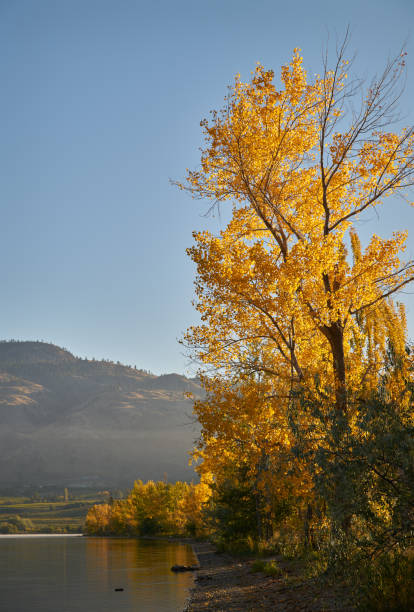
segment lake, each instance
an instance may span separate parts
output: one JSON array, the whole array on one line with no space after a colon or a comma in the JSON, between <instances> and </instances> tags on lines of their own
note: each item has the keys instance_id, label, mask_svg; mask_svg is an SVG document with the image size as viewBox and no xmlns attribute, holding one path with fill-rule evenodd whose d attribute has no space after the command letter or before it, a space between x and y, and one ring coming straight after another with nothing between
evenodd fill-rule
<instances>
[{"instance_id":1,"label":"lake","mask_svg":"<svg viewBox=\"0 0 414 612\"><path fill-rule=\"evenodd\" d=\"M169 570L173 564L191 565L196 562L191 547L182 544L160 541L64 536L0 536L0 612L171 612L182 611L194 579L191 573L174 573ZM124 591L114 591L120 587Z\"/></svg>"}]
</instances>

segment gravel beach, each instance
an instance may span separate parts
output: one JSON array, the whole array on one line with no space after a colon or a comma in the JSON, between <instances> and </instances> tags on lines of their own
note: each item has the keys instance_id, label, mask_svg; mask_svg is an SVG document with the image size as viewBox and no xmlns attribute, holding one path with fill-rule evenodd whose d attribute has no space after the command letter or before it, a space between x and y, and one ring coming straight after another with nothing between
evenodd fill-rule
<instances>
[{"instance_id":1,"label":"gravel beach","mask_svg":"<svg viewBox=\"0 0 414 612\"><path fill-rule=\"evenodd\" d=\"M217 554L210 543L193 543L194 552L198 558L200 569L195 576L195 584L184 612L198 612L205 610L220 612L236 611L241 612L271 611L284 612L306 611L313 612L352 612L356 609L346 602L348 598L344 587L340 585L328 588L312 580L300 580L297 564L278 557L277 560L284 573L281 577L269 577L260 572L252 572L252 560L238 560L224 554Z\"/></svg>"}]
</instances>

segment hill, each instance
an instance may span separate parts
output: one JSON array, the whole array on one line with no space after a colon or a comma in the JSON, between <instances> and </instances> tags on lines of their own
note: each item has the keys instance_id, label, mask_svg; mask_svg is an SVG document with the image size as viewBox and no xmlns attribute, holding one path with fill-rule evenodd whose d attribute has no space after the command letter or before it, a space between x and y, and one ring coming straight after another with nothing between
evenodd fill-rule
<instances>
[{"instance_id":1,"label":"hill","mask_svg":"<svg viewBox=\"0 0 414 612\"><path fill-rule=\"evenodd\" d=\"M0 345L0 485L23 484L93 485L129 486L135 478L150 479L162 479L166 473L169 480L194 478L194 472L188 465L188 453L199 432L191 415L191 401L185 398L185 392L201 393L197 381L177 374L158 376L117 363L82 359L59 347L41 342L2 341Z\"/></svg>"}]
</instances>

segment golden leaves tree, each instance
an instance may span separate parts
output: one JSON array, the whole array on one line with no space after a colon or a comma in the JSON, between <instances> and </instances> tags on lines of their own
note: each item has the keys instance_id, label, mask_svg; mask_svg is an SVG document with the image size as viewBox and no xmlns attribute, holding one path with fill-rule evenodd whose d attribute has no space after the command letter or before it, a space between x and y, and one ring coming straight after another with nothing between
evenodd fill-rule
<instances>
[{"instance_id":1,"label":"golden leaves tree","mask_svg":"<svg viewBox=\"0 0 414 612\"><path fill-rule=\"evenodd\" d=\"M200 169L188 172L187 182L179 185L199 198L206 198L214 205L230 200L233 213L228 225L217 237L208 232L195 233L195 245L188 251L197 266L197 307L203 323L187 331L186 340L203 364L225 369L226 373L260 373L274 379L277 393L288 397L296 386L313 391L331 389L336 408L345 414L350 394L373 375L380 362L372 356L384 350L384 337L394 328L398 314L389 298L414 278L413 264L399 261L406 242L406 232L396 232L390 240L373 235L365 249L361 249L355 225L363 213L381 204L388 195L404 194L414 181L413 128L403 129L399 134L387 128L394 118L404 64L404 53L388 63L381 77L374 79L364 93L362 84L348 79L344 42L331 69L326 58L322 74L309 81L297 48L290 64L281 68L281 89L274 84L274 73L258 64L248 84L237 77L222 110L201 123L205 137ZM361 98L359 111L351 106ZM350 244L353 254L352 262L348 252ZM376 333L371 333L376 320Z\"/></svg>"}]
</instances>

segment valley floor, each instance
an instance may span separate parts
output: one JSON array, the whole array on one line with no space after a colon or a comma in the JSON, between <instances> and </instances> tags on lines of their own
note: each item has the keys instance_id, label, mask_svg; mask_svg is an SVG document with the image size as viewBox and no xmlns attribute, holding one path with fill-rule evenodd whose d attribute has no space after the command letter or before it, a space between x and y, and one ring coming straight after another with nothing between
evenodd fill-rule
<instances>
[{"instance_id":1,"label":"valley floor","mask_svg":"<svg viewBox=\"0 0 414 612\"><path fill-rule=\"evenodd\" d=\"M65 500L64 495L59 495L55 492L38 499L31 496L21 497L0 496L0 533L6 534L21 533L78 533L82 531L85 518L90 507L96 504L101 504L108 501L109 492L92 489L72 491L70 497ZM60 493L64 493L62 487Z\"/></svg>"},{"instance_id":2,"label":"valley floor","mask_svg":"<svg viewBox=\"0 0 414 612\"><path fill-rule=\"evenodd\" d=\"M269 611L274 612L329 612L334 611L351 612L355 609L347 601L347 593L342 585L328 588L314 580L301 578L300 566L294 561L288 561L278 557L277 561L283 570L283 577L270 577L258 572L252 572L252 560L239 560L223 554L216 554L210 543L194 543L193 547L199 561L200 568L195 577L195 585L185 612L198 612L205 610L220 612L236 611L241 612Z\"/></svg>"}]
</instances>

